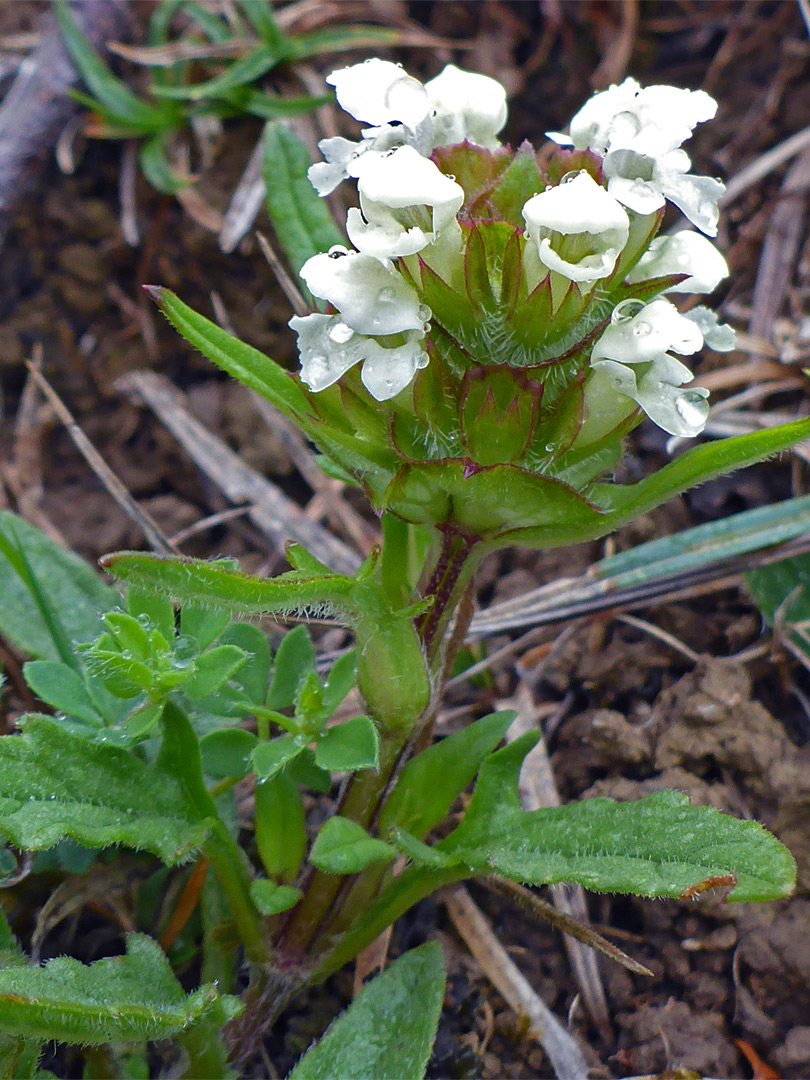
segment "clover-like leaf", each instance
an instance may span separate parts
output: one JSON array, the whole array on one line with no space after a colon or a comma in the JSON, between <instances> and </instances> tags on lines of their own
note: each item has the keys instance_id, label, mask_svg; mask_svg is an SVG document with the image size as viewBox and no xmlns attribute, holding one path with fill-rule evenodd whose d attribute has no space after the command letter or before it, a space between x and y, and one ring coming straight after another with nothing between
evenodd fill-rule
<instances>
[{"instance_id":1,"label":"clover-like leaf","mask_svg":"<svg viewBox=\"0 0 810 1080\"><path fill-rule=\"evenodd\" d=\"M329 873L342 874L356 873L375 863L392 860L398 854L395 848L381 840L371 837L358 823L340 816L334 816L325 823L317 837L310 853L310 861L319 868Z\"/></svg>"}]
</instances>

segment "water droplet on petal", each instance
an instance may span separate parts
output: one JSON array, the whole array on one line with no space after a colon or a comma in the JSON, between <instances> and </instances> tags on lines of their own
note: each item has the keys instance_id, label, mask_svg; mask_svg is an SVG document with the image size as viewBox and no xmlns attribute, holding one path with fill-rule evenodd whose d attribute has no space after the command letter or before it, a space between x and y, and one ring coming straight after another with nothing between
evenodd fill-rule
<instances>
[{"instance_id":1,"label":"water droplet on petal","mask_svg":"<svg viewBox=\"0 0 810 1080\"><path fill-rule=\"evenodd\" d=\"M683 420L691 426L702 425L705 418L705 407L704 400L700 395L684 394L675 399L675 409Z\"/></svg>"},{"instance_id":2,"label":"water droplet on petal","mask_svg":"<svg viewBox=\"0 0 810 1080\"><path fill-rule=\"evenodd\" d=\"M432 315L431 309L426 305L419 305L417 310L417 314L419 319L426 322L431 319Z\"/></svg>"},{"instance_id":3,"label":"water droplet on petal","mask_svg":"<svg viewBox=\"0 0 810 1080\"><path fill-rule=\"evenodd\" d=\"M611 323L615 325L627 322L634 318L646 305L642 300L631 298L623 301L615 307L611 316Z\"/></svg>"},{"instance_id":4,"label":"water droplet on petal","mask_svg":"<svg viewBox=\"0 0 810 1080\"><path fill-rule=\"evenodd\" d=\"M647 336L651 333L653 328L649 322L645 321L640 321L635 324L633 328L633 333L635 336L642 337Z\"/></svg>"},{"instance_id":5,"label":"water droplet on petal","mask_svg":"<svg viewBox=\"0 0 810 1080\"><path fill-rule=\"evenodd\" d=\"M333 245L328 251L327 253L330 258L338 258L349 254L349 250L343 245Z\"/></svg>"},{"instance_id":6,"label":"water droplet on petal","mask_svg":"<svg viewBox=\"0 0 810 1080\"><path fill-rule=\"evenodd\" d=\"M350 340L354 335L354 330L343 322L337 322L329 330L328 335L331 340L339 344L344 344Z\"/></svg>"},{"instance_id":7,"label":"water droplet on petal","mask_svg":"<svg viewBox=\"0 0 810 1080\"><path fill-rule=\"evenodd\" d=\"M379 290L377 297L378 302L392 302L395 298L395 293L393 287L386 286Z\"/></svg>"}]
</instances>

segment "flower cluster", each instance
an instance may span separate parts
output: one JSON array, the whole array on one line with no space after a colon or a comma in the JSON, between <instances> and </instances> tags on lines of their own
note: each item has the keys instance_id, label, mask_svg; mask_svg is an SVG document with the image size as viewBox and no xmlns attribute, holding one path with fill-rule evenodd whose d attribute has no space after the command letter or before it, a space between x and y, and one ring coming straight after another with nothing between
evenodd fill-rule
<instances>
[{"instance_id":1,"label":"flower cluster","mask_svg":"<svg viewBox=\"0 0 810 1080\"><path fill-rule=\"evenodd\" d=\"M311 294L328 305L327 310L291 320L299 338L301 377L316 413L346 427L355 447L383 439L392 458L385 489L370 492L379 504L389 504L393 474L401 506L408 477L440 462L456 462L464 479L501 465L565 483L584 493L617 458L622 438L645 414L669 433L690 438L702 431L708 412L707 391L688 388L693 374L678 357L694 355L704 346L731 349L734 335L704 306L681 315L669 295L712 292L729 272L725 260L709 239L689 229L657 237L667 199L704 233L716 235L720 181L690 174L691 162L680 146L717 108L707 93L660 86L642 88L632 79L595 95L571 121L570 136L551 134L559 145L544 176L528 142L514 152L497 141L506 120L506 92L495 80L450 66L424 85L393 63L374 59L333 72L328 78L342 107L366 126L357 141L334 137L319 144L325 160L310 167L310 180L322 196L348 177L356 181L359 205L348 210L346 233L350 244L310 257L300 272ZM432 503L426 518L438 519L445 510Z\"/></svg>"}]
</instances>

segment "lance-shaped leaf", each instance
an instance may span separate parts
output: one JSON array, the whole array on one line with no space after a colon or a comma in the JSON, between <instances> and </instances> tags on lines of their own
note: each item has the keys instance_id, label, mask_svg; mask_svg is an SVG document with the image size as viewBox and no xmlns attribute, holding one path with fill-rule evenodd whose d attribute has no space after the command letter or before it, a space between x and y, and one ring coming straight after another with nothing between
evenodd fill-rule
<instances>
[{"instance_id":1,"label":"lance-shaped leaf","mask_svg":"<svg viewBox=\"0 0 810 1080\"><path fill-rule=\"evenodd\" d=\"M364 988L349 1008L330 1028L320 1043L310 1049L290 1075L287 1080L366 1080L371 1077L397 1077L419 1080L424 1076L434 1039L444 994L445 980L441 948L438 944L430 942L406 953Z\"/></svg>"},{"instance_id":2,"label":"lance-shaped leaf","mask_svg":"<svg viewBox=\"0 0 810 1080\"><path fill-rule=\"evenodd\" d=\"M235 998L219 998L214 985L205 985L187 996L175 977L161 947L147 935L133 934L128 938L126 956L103 959L88 966L68 957L55 958L43 966L15 965L0 969L0 1027L5 1035L88 1045L168 1038L178 1033L213 1010L219 1009L222 1021L240 1011Z\"/></svg>"},{"instance_id":3,"label":"lance-shaped leaf","mask_svg":"<svg viewBox=\"0 0 810 1080\"><path fill-rule=\"evenodd\" d=\"M736 883L729 898L738 901L767 901L789 896L795 884L795 862L786 848L755 821L742 821L708 807L692 806L684 794L664 790L636 801L620 803L606 798L587 799L564 807L543 809L528 813L522 810L518 792L518 778L523 758L537 740L531 732L488 758L481 770L474 794L461 825L436 847L461 860L472 874L498 873L517 881L539 884L575 882L595 891L633 894L652 897L681 897L708 880L721 879Z\"/></svg>"},{"instance_id":4,"label":"lance-shaped leaf","mask_svg":"<svg viewBox=\"0 0 810 1080\"><path fill-rule=\"evenodd\" d=\"M309 258L338 244L345 244L345 237L334 222L327 203L319 197L306 175L311 162L306 146L293 131L279 121L266 125L263 168L266 185L268 211L275 231L296 274Z\"/></svg>"},{"instance_id":5,"label":"lance-shaped leaf","mask_svg":"<svg viewBox=\"0 0 810 1080\"><path fill-rule=\"evenodd\" d=\"M186 305L171 291L159 286L147 286L147 290L166 317L182 336L219 367L275 404L283 413L297 422L309 433L310 426L306 419L311 413L306 396L290 374L258 350L244 343Z\"/></svg>"},{"instance_id":6,"label":"lance-shaped leaf","mask_svg":"<svg viewBox=\"0 0 810 1080\"><path fill-rule=\"evenodd\" d=\"M137 756L119 748L90 743L64 729L60 723L43 716L30 716L24 723L23 735L0 737L0 835L23 850L45 850L67 836L93 849L116 843L152 852L169 865L181 860L202 843L212 824L196 813L178 779L158 765L149 765Z\"/></svg>"}]
</instances>

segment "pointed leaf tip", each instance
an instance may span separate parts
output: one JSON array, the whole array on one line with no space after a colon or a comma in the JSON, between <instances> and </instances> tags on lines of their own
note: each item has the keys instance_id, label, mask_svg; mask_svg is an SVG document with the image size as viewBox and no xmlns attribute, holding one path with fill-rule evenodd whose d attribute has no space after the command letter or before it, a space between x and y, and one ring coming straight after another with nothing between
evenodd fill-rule
<instances>
[{"instance_id":1,"label":"pointed leaf tip","mask_svg":"<svg viewBox=\"0 0 810 1080\"><path fill-rule=\"evenodd\" d=\"M165 289L163 286L157 285L144 284L140 287L159 305L162 300Z\"/></svg>"}]
</instances>

